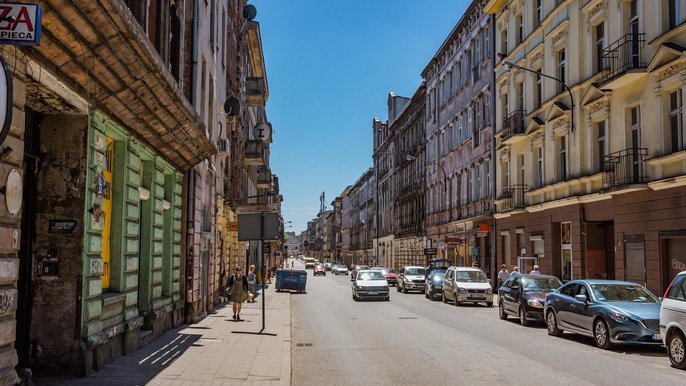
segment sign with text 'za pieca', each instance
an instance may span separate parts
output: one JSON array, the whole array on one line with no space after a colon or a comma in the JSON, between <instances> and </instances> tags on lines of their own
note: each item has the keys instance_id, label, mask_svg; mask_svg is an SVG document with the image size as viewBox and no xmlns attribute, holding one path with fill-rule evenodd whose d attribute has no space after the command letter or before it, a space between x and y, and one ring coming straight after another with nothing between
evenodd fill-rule
<instances>
[{"instance_id":1,"label":"sign with text 'za pieca'","mask_svg":"<svg viewBox=\"0 0 686 386\"><path fill-rule=\"evenodd\" d=\"M38 4L24 3L0 3L0 44L19 45L37 45L40 43L41 21L41 9Z\"/></svg>"}]
</instances>

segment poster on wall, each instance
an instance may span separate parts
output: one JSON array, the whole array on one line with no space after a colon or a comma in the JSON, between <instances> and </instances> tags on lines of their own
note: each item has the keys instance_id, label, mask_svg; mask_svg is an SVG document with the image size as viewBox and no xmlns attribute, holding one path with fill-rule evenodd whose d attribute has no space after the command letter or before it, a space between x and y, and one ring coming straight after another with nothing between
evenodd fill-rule
<instances>
[{"instance_id":1,"label":"poster on wall","mask_svg":"<svg viewBox=\"0 0 686 386\"><path fill-rule=\"evenodd\" d=\"M570 245L571 243L571 223L567 222L565 223L561 223L561 244L566 245Z\"/></svg>"}]
</instances>

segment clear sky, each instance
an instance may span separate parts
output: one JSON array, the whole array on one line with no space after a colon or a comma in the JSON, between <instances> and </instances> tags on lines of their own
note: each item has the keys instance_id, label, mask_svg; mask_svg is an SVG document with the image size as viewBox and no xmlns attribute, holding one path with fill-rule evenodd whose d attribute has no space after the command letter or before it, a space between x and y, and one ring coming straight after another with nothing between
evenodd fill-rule
<instances>
[{"instance_id":1,"label":"clear sky","mask_svg":"<svg viewBox=\"0 0 686 386\"><path fill-rule=\"evenodd\" d=\"M327 205L349 185L353 184L372 163L372 121L374 117L387 120L387 93L411 97L421 82L421 73L469 5L470 0L251 0L258 10L256 19L260 24L269 88L267 115L274 128L273 143L271 149L271 169L279 177L280 189L284 199L281 211L285 221L292 221L292 227L285 230L299 233L319 211L319 195L326 192Z\"/></svg>"}]
</instances>

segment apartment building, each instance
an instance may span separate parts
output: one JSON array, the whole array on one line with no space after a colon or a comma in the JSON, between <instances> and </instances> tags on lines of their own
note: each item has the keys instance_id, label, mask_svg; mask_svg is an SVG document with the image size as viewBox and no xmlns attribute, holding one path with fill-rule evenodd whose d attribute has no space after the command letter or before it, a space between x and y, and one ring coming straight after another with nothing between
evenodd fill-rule
<instances>
[{"instance_id":1,"label":"apartment building","mask_svg":"<svg viewBox=\"0 0 686 386\"><path fill-rule=\"evenodd\" d=\"M497 153L496 204L498 261L526 270L538 263L544 273L554 274L565 280L580 278L601 278L630 280L643 284L656 293L662 293L675 273L683 269L684 261L677 251L686 246L684 195L684 111L682 105L686 75L684 67L686 4L680 0L650 1L642 0L514 1L490 0L483 9L496 19L496 50L500 53L496 65L496 141Z\"/></svg>"},{"instance_id":2,"label":"apartment building","mask_svg":"<svg viewBox=\"0 0 686 386\"><path fill-rule=\"evenodd\" d=\"M373 251L373 241L375 237L375 214L376 210L375 203L375 181L373 168L368 168L350 189L350 245L351 259L353 263L370 264L378 264Z\"/></svg>"},{"instance_id":3,"label":"apartment building","mask_svg":"<svg viewBox=\"0 0 686 386\"><path fill-rule=\"evenodd\" d=\"M494 226L492 185L494 152L492 108L493 92L493 67L492 36L494 30L491 17L482 11L487 1L473 1L422 72L426 87L425 109L426 197L425 216L426 246L437 248L437 257L450 259L452 263L461 266L477 265L487 272L493 274L491 240Z\"/></svg>"}]
</instances>

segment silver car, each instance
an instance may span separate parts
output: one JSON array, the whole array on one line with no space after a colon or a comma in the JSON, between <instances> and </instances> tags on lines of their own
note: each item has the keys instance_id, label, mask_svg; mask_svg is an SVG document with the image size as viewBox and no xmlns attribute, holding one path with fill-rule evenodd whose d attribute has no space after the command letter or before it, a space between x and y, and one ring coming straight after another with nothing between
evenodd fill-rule
<instances>
[{"instance_id":1,"label":"silver car","mask_svg":"<svg viewBox=\"0 0 686 386\"><path fill-rule=\"evenodd\" d=\"M338 265L334 265L332 269L332 271L335 275L344 274L342 275L347 275L348 273L348 269L344 264L340 264Z\"/></svg>"}]
</instances>

